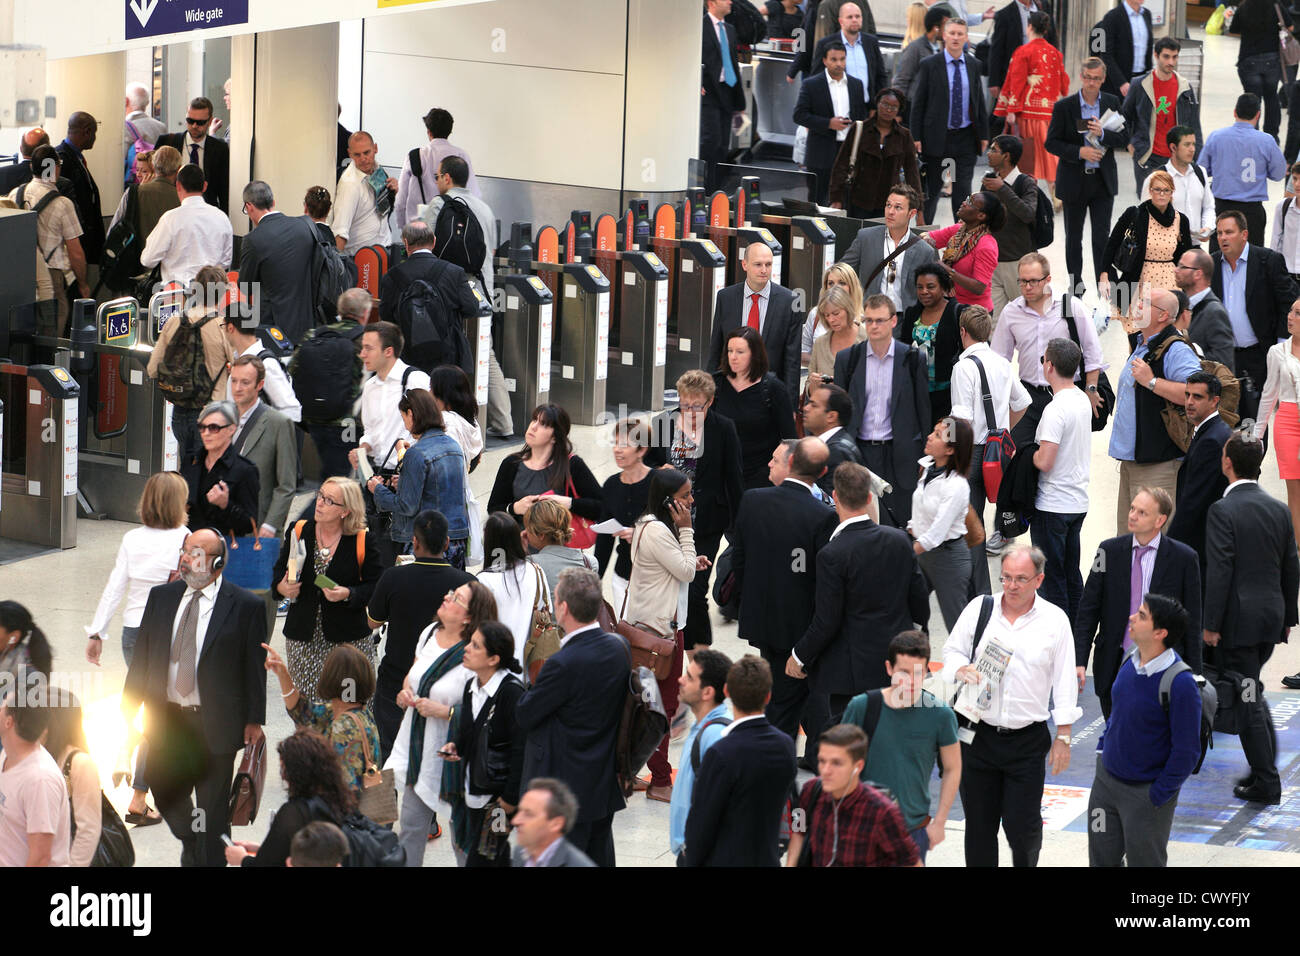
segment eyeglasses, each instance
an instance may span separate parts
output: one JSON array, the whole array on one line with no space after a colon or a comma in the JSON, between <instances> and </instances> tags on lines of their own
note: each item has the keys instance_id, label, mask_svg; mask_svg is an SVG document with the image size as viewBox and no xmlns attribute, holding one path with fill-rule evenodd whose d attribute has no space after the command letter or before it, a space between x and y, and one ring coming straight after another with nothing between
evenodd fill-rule
<instances>
[{"instance_id":1,"label":"eyeglasses","mask_svg":"<svg viewBox=\"0 0 1300 956\"><path fill-rule=\"evenodd\" d=\"M186 125L202 126L208 124L212 118L211 116L205 119L199 119L187 116L185 119Z\"/></svg>"},{"instance_id":2,"label":"eyeglasses","mask_svg":"<svg viewBox=\"0 0 1300 956\"><path fill-rule=\"evenodd\" d=\"M876 107L878 111L891 112L897 112L900 106L896 103L887 103L882 101L877 103Z\"/></svg>"},{"instance_id":3,"label":"eyeglasses","mask_svg":"<svg viewBox=\"0 0 1300 956\"><path fill-rule=\"evenodd\" d=\"M897 316L891 316L886 318L878 318L864 317L862 321L863 321L865 325L885 325L895 320Z\"/></svg>"},{"instance_id":4,"label":"eyeglasses","mask_svg":"<svg viewBox=\"0 0 1300 956\"><path fill-rule=\"evenodd\" d=\"M1018 278L1017 282L1021 286L1031 287L1045 281L1050 277L1046 276L1033 278Z\"/></svg>"},{"instance_id":5,"label":"eyeglasses","mask_svg":"<svg viewBox=\"0 0 1300 956\"><path fill-rule=\"evenodd\" d=\"M196 426L197 430L201 433L215 434L234 425L230 424L222 424L209 423L205 424L200 424Z\"/></svg>"},{"instance_id":6,"label":"eyeglasses","mask_svg":"<svg viewBox=\"0 0 1300 956\"><path fill-rule=\"evenodd\" d=\"M1034 578L1022 576L1015 576L1001 575L999 578L1000 583L1005 587L1012 586L1019 588L1027 585L1032 582Z\"/></svg>"},{"instance_id":7,"label":"eyeglasses","mask_svg":"<svg viewBox=\"0 0 1300 956\"><path fill-rule=\"evenodd\" d=\"M703 411L709 407L708 403L700 404L686 404L684 403L679 406L682 411L697 412Z\"/></svg>"},{"instance_id":8,"label":"eyeglasses","mask_svg":"<svg viewBox=\"0 0 1300 956\"><path fill-rule=\"evenodd\" d=\"M1171 189L1163 187L1151 187L1149 191L1154 195L1155 194L1171 195L1175 191Z\"/></svg>"},{"instance_id":9,"label":"eyeglasses","mask_svg":"<svg viewBox=\"0 0 1300 956\"><path fill-rule=\"evenodd\" d=\"M464 609L469 611L469 605L458 598L456 589L452 589L447 592L444 599L458 605Z\"/></svg>"},{"instance_id":10,"label":"eyeglasses","mask_svg":"<svg viewBox=\"0 0 1300 956\"><path fill-rule=\"evenodd\" d=\"M343 503L332 498L324 494L318 492L317 496L317 500L331 506L338 507L343 507Z\"/></svg>"}]
</instances>

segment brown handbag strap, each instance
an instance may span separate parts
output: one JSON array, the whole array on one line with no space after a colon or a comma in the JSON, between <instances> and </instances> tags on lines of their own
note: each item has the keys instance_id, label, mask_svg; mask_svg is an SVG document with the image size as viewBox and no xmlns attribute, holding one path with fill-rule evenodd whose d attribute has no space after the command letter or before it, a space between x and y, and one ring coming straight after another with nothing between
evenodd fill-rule
<instances>
[{"instance_id":1,"label":"brown handbag strap","mask_svg":"<svg viewBox=\"0 0 1300 956\"><path fill-rule=\"evenodd\" d=\"M351 718L360 733L363 747L363 756L365 763L365 770L366 774L379 771L378 765L374 762L367 731L358 714L354 711L346 711L345 715Z\"/></svg>"},{"instance_id":2,"label":"brown handbag strap","mask_svg":"<svg viewBox=\"0 0 1300 956\"><path fill-rule=\"evenodd\" d=\"M550 602L550 597L540 567L533 562L529 562L533 569L537 587L537 593L533 608L534 612L538 611L549 612L554 619L554 610Z\"/></svg>"},{"instance_id":3,"label":"brown handbag strap","mask_svg":"<svg viewBox=\"0 0 1300 956\"><path fill-rule=\"evenodd\" d=\"M630 546L630 558L635 566L636 545L638 540L638 532L644 533L645 522L642 522L639 527L634 530L633 539ZM619 614L619 620L623 620L625 614L627 602L630 591L631 578L629 576L629 585L624 594L622 605Z\"/></svg>"}]
</instances>

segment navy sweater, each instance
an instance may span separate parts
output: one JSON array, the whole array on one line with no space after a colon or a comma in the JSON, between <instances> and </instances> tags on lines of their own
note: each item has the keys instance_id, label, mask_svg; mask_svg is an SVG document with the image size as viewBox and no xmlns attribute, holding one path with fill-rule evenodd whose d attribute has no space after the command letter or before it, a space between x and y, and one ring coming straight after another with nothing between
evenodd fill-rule
<instances>
[{"instance_id":1,"label":"navy sweater","mask_svg":"<svg viewBox=\"0 0 1300 956\"><path fill-rule=\"evenodd\" d=\"M1191 671L1176 676L1170 691L1170 709L1167 716L1159 702L1159 686L1163 671L1149 676L1139 676L1130 657L1121 667L1113 685L1111 715L1098 746L1105 769L1119 780L1131 783L1150 783L1150 796L1153 806L1160 807L1176 794L1193 769L1200 754L1199 732L1201 716L1200 694Z\"/></svg>"}]
</instances>

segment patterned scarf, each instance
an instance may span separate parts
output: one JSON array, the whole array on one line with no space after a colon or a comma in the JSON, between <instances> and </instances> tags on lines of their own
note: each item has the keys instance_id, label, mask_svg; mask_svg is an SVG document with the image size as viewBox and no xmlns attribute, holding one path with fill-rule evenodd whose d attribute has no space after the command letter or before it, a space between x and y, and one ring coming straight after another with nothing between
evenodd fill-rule
<instances>
[{"instance_id":1,"label":"patterned scarf","mask_svg":"<svg viewBox=\"0 0 1300 956\"><path fill-rule=\"evenodd\" d=\"M942 262L951 266L972 252L978 243L989 232L986 225L973 226L963 223L951 237L941 255Z\"/></svg>"},{"instance_id":2,"label":"patterned scarf","mask_svg":"<svg viewBox=\"0 0 1300 956\"><path fill-rule=\"evenodd\" d=\"M461 663L466 644L462 641L444 652L430 667L421 678L416 693L416 697L427 697L433 685L443 676ZM428 721L417 713L412 714L407 779L413 783L419 778L422 761L424 737ZM431 635L430 640L436 639ZM457 762L443 762L453 764Z\"/></svg>"}]
</instances>

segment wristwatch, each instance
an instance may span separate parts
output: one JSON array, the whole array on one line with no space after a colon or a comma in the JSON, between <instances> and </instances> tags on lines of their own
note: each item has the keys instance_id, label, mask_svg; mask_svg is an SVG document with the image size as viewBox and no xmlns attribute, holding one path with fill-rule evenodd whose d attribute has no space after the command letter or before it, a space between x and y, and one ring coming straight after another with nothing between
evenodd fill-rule
<instances>
[{"instance_id":1,"label":"wristwatch","mask_svg":"<svg viewBox=\"0 0 1300 956\"><path fill-rule=\"evenodd\" d=\"M1089 392L1095 393L1098 392L1098 387L1095 385L1088 385L1085 389Z\"/></svg>"},{"instance_id":2,"label":"wristwatch","mask_svg":"<svg viewBox=\"0 0 1300 956\"><path fill-rule=\"evenodd\" d=\"M1154 393L1156 390L1157 383L1160 381L1159 377L1154 377L1146 384L1149 390Z\"/></svg>"},{"instance_id":3,"label":"wristwatch","mask_svg":"<svg viewBox=\"0 0 1300 956\"><path fill-rule=\"evenodd\" d=\"M1071 736L1063 734L1058 734L1055 739L1062 742L1068 746L1070 746L1071 742Z\"/></svg>"}]
</instances>

